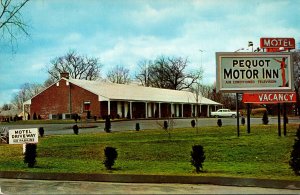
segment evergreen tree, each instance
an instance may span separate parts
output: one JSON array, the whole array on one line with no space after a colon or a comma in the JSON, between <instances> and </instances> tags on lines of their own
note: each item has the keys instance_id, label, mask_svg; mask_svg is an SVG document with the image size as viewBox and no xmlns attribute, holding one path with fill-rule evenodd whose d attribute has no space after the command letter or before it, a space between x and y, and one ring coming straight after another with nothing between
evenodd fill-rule
<instances>
[{"instance_id":1,"label":"evergreen tree","mask_svg":"<svg viewBox=\"0 0 300 195\"><path fill-rule=\"evenodd\" d=\"M140 130L140 124L138 123L136 123L136 129L135 127L136 131L138 131Z\"/></svg>"},{"instance_id":2,"label":"evergreen tree","mask_svg":"<svg viewBox=\"0 0 300 195\"><path fill-rule=\"evenodd\" d=\"M296 175L299 176L300 174L300 124L298 129L297 129L295 141L293 146L293 150L291 152L289 164L293 170Z\"/></svg>"},{"instance_id":3,"label":"evergreen tree","mask_svg":"<svg viewBox=\"0 0 300 195\"><path fill-rule=\"evenodd\" d=\"M110 133L111 131L111 125L110 116L107 116L105 120L105 129L104 127L105 132Z\"/></svg>"},{"instance_id":4,"label":"evergreen tree","mask_svg":"<svg viewBox=\"0 0 300 195\"><path fill-rule=\"evenodd\" d=\"M37 145L32 143L28 143L30 144L26 144L26 149L24 157L24 163L27 163L29 168L33 168L36 162L36 158L37 154L36 149L37 149Z\"/></svg>"},{"instance_id":5,"label":"evergreen tree","mask_svg":"<svg viewBox=\"0 0 300 195\"><path fill-rule=\"evenodd\" d=\"M202 172L203 165L202 165L205 159L204 150L203 151L203 146L199 145L195 145L192 147L191 158L192 156L191 163L196 169L196 171L198 174L201 170Z\"/></svg>"},{"instance_id":6,"label":"evergreen tree","mask_svg":"<svg viewBox=\"0 0 300 195\"><path fill-rule=\"evenodd\" d=\"M217 121L217 124L220 128L222 125L222 120L219 118Z\"/></svg>"},{"instance_id":7,"label":"evergreen tree","mask_svg":"<svg viewBox=\"0 0 300 195\"><path fill-rule=\"evenodd\" d=\"M241 123L244 127L245 123L245 117L243 115L241 118Z\"/></svg>"},{"instance_id":8,"label":"evergreen tree","mask_svg":"<svg viewBox=\"0 0 300 195\"><path fill-rule=\"evenodd\" d=\"M264 125L267 125L269 122L268 115L267 111L265 111L262 119Z\"/></svg>"},{"instance_id":9,"label":"evergreen tree","mask_svg":"<svg viewBox=\"0 0 300 195\"><path fill-rule=\"evenodd\" d=\"M43 127L39 127L38 131L39 131L40 136L43 137L44 135L44 128Z\"/></svg>"},{"instance_id":10,"label":"evergreen tree","mask_svg":"<svg viewBox=\"0 0 300 195\"><path fill-rule=\"evenodd\" d=\"M194 128L196 124L195 120L192 120L191 122L191 126Z\"/></svg>"},{"instance_id":11,"label":"evergreen tree","mask_svg":"<svg viewBox=\"0 0 300 195\"><path fill-rule=\"evenodd\" d=\"M115 161L117 158L118 154L116 148L111 147L107 147L104 149L105 159L103 162L103 163L105 166L107 170L111 170L113 165L114 165Z\"/></svg>"},{"instance_id":12,"label":"evergreen tree","mask_svg":"<svg viewBox=\"0 0 300 195\"><path fill-rule=\"evenodd\" d=\"M79 127L77 125L73 125L73 130L74 134L78 135L79 131Z\"/></svg>"}]
</instances>

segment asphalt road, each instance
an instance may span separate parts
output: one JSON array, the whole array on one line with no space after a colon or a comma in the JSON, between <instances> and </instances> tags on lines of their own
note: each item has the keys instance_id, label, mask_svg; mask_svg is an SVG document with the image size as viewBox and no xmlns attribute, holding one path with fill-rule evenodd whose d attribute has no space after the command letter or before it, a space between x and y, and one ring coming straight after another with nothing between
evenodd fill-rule
<instances>
[{"instance_id":1,"label":"asphalt road","mask_svg":"<svg viewBox=\"0 0 300 195\"><path fill-rule=\"evenodd\" d=\"M36 124L16 125L12 123L8 124L9 123L0 123L0 130L2 127L6 127L9 129L15 129L34 128L43 127L45 131L45 135L66 134L73 134L72 126L75 124L59 124ZM114 132L118 131L135 130L136 123L140 123L141 130L153 129L162 128L164 120L141 120L119 121L112 121L112 131ZM79 129L80 127L79 133L89 133L104 132L104 122L98 123L89 123L84 121L78 123ZM198 118L198 127L213 126L217 126L217 118ZM187 119L173 119L173 128L190 127L192 118ZM222 118L223 126L230 125L236 125L238 121L234 118ZM262 124L262 118L251 118L251 124ZM300 123L300 117L289 118L289 123ZM274 117L275 118L269 118L269 124L277 124L278 119ZM94 128L80 128L83 126L88 126L86 125L98 126Z\"/></svg>"},{"instance_id":2,"label":"asphalt road","mask_svg":"<svg viewBox=\"0 0 300 195\"><path fill-rule=\"evenodd\" d=\"M284 189L261 188L257 187L245 187L227 186L223 186L200 184L156 184L134 183L121 183L99 182L77 181L60 181L38 180L5 179L0 179L0 194L8 195L9 194L300 194L300 190Z\"/></svg>"}]
</instances>

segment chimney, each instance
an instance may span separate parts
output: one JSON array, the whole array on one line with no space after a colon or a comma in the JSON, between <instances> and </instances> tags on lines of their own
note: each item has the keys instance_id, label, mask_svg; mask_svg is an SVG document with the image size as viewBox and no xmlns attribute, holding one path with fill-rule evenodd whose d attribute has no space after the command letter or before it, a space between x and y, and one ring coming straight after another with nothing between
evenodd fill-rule
<instances>
[{"instance_id":1,"label":"chimney","mask_svg":"<svg viewBox=\"0 0 300 195\"><path fill-rule=\"evenodd\" d=\"M69 78L69 73L67 72L61 72L60 74L60 78L70 79Z\"/></svg>"}]
</instances>

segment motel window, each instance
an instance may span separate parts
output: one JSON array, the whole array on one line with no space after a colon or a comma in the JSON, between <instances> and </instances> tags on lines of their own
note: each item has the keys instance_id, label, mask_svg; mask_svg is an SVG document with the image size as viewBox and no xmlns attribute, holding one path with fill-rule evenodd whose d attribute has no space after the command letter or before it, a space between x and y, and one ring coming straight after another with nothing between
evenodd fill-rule
<instances>
[{"instance_id":1,"label":"motel window","mask_svg":"<svg viewBox=\"0 0 300 195\"><path fill-rule=\"evenodd\" d=\"M84 111L89 111L90 109L90 101L84 101Z\"/></svg>"}]
</instances>

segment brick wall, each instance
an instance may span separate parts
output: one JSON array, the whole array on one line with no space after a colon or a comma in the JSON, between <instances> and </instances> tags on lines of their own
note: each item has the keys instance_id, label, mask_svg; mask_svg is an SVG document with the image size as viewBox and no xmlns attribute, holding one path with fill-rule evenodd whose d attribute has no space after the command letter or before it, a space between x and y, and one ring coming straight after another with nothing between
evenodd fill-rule
<instances>
[{"instance_id":1,"label":"brick wall","mask_svg":"<svg viewBox=\"0 0 300 195\"><path fill-rule=\"evenodd\" d=\"M50 114L75 113L82 115L86 115L83 108L84 101L90 101L90 106L91 116L100 116L100 104L98 100L98 96L82 88L72 84L68 84L68 81L63 79L59 81L58 86L56 83L35 97L31 100L30 113L32 118L33 114L35 113L43 119L48 119Z\"/></svg>"}]
</instances>

